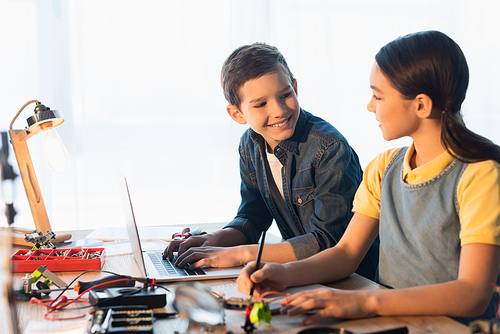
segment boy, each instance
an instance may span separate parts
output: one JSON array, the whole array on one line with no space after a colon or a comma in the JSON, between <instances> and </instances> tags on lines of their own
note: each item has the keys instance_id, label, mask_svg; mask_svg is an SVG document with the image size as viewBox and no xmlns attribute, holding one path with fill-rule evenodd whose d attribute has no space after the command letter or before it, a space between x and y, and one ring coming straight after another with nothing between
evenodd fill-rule
<instances>
[{"instance_id":1,"label":"boy","mask_svg":"<svg viewBox=\"0 0 500 334\"><path fill-rule=\"evenodd\" d=\"M191 237L183 241L172 241L163 254L171 259L176 250L179 255L175 265L182 267L190 262L192 269L203 266L224 267L243 265L255 259L258 249L257 242L262 232L268 229L274 218L285 242L264 246L262 261L284 263L306 258L336 244L343 234L351 217L352 201L363 174L357 156L345 139L332 125L300 108L297 98L297 83L284 58L277 48L261 43L238 47L227 59L222 67L221 81L226 99L230 104L227 108L228 115L239 124L249 124L250 128L242 135L239 148L240 158L241 191L242 200L236 217L221 230L201 236ZM357 272L373 280L378 262L378 247L373 245Z\"/></svg>"}]
</instances>

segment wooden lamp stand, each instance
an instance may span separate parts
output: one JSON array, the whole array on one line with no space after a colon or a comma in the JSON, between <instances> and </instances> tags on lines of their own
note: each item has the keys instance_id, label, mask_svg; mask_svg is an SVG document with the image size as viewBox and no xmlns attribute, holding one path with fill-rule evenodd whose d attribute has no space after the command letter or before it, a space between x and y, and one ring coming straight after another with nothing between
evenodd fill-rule
<instances>
[{"instance_id":1,"label":"wooden lamp stand","mask_svg":"<svg viewBox=\"0 0 500 334\"><path fill-rule=\"evenodd\" d=\"M44 203L27 144L27 140L41 131L53 128L61 124L65 120L59 116L58 110L51 110L36 100L31 100L24 105L15 116L10 125L9 133L19 169L34 221L36 230L45 233L52 230L47 214ZM26 129L20 130L12 129L14 122L27 105L36 102L35 115L27 119L28 125ZM13 229L14 239L13 243L17 245L32 245L24 240L24 234L33 232L33 229ZM53 244L71 239L71 234L57 234Z\"/></svg>"}]
</instances>

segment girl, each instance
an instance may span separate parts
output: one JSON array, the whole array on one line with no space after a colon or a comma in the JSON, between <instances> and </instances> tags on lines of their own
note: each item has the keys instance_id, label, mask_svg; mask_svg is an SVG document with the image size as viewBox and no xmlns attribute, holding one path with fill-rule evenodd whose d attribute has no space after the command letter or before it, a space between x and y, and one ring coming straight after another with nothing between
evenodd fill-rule
<instances>
[{"instance_id":1,"label":"girl","mask_svg":"<svg viewBox=\"0 0 500 334\"><path fill-rule=\"evenodd\" d=\"M362 183L354 199L354 215L343 237L336 246L307 259L282 265L267 263L253 274L255 263L248 264L238 279L239 290L247 294L254 283L256 296L268 290L282 290L288 287L317 283L326 283L342 279L352 274L376 237L380 235L379 283L394 288L376 291L343 291L326 288L293 295L281 310L283 314L295 315L312 310L320 310L304 320L304 324L310 324L327 317L356 318L374 315L448 315L466 324L473 318L494 318L496 302L491 283L499 283L500 241L500 147L466 128L461 115L461 105L465 97L469 78L467 62L459 46L445 34L435 31L428 31L408 35L397 39L382 47L376 56L370 77L370 85L374 95L366 108L379 120L384 139L389 140L410 136L414 142L408 147L390 150L378 156L367 166Z\"/></svg>"}]
</instances>

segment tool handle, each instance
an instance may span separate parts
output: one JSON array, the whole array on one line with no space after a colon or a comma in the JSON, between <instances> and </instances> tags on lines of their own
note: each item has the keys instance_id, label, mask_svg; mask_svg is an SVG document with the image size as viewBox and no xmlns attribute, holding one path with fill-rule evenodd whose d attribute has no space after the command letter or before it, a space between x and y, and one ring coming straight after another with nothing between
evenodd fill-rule
<instances>
[{"instance_id":1,"label":"tool handle","mask_svg":"<svg viewBox=\"0 0 500 334\"><path fill-rule=\"evenodd\" d=\"M84 282L78 281L74 288L74 290L80 294L86 290L96 285L111 281L117 280L125 278L132 278L131 276L117 275L111 275L100 279L89 282ZM102 289L114 287L131 287L135 286L135 280L129 281L122 281L109 284L98 287Z\"/></svg>"}]
</instances>

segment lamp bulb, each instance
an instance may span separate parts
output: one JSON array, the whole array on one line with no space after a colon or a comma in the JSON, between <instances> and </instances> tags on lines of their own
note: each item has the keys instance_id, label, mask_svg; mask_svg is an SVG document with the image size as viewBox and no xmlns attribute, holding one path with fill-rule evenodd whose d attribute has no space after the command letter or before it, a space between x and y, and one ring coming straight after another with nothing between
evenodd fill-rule
<instances>
[{"instance_id":1,"label":"lamp bulb","mask_svg":"<svg viewBox=\"0 0 500 334\"><path fill-rule=\"evenodd\" d=\"M45 164L51 170L60 172L63 171L70 161L70 157L68 152L55 129L51 128L43 131L41 131L42 138L43 152Z\"/></svg>"}]
</instances>

